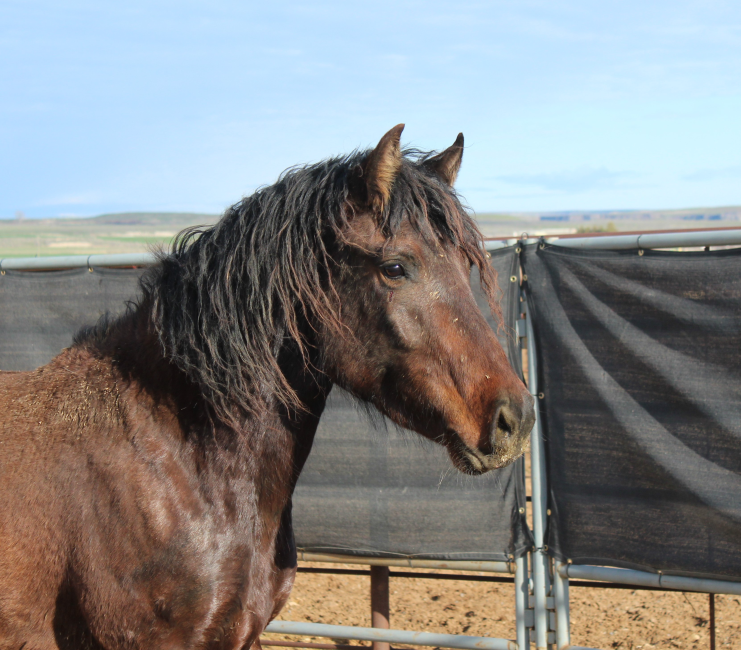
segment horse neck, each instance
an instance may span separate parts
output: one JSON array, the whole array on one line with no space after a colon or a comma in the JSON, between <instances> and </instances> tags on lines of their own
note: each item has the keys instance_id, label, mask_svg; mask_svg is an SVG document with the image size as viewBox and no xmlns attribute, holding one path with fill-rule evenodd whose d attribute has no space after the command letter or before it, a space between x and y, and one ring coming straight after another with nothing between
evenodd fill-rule
<instances>
[{"instance_id":1,"label":"horse neck","mask_svg":"<svg viewBox=\"0 0 741 650\"><path fill-rule=\"evenodd\" d=\"M317 365L318 359L310 358L307 363L288 343L278 352L278 364L303 407L289 412L271 396L266 397L263 407L250 416L243 417L238 425L220 420L198 386L166 357L153 326L149 304L143 303L137 310L122 318L97 346L102 353L115 359L115 363L126 378L134 381L152 397L153 403L169 411L178 424L171 433L197 448L211 470L217 473L246 472L264 485L258 492L265 495L274 494L275 508L291 494L312 446L314 436L332 384L321 372L309 370Z\"/></svg>"}]
</instances>

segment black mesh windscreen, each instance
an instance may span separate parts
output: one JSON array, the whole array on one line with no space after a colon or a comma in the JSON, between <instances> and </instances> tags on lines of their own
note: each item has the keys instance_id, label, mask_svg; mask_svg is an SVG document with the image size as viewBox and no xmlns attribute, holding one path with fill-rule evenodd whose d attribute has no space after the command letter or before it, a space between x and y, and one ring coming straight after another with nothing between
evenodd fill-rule
<instances>
[{"instance_id":1,"label":"black mesh windscreen","mask_svg":"<svg viewBox=\"0 0 741 650\"><path fill-rule=\"evenodd\" d=\"M0 370L9 371L31 370L47 363L64 348L70 346L75 333L83 326L95 324L101 316L107 312L114 314L124 311L126 301L136 296L139 279L143 271L95 268L92 273L87 269L76 269L64 271L38 272L6 271L0 278Z\"/></svg>"},{"instance_id":2,"label":"black mesh windscreen","mask_svg":"<svg viewBox=\"0 0 741 650\"><path fill-rule=\"evenodd\" d=\"M376 425L339 391L332 392L311 453L294 496L294 520L297 545L305 550L341 552L359 555L374 554L454 559L502 560L523 553L532 543L518 508L524 504L522 462L481 477L466 477L453 468L444 450L416 434L384 426L378 415ZM71 344L74 333L83 325L94 323L104 312L118 313L124 309L125 301L135 296L141 271L97 269L54 272L8 272L0 277L0 370L29 370L47 362L63 348ZM511 248L492 253L492 263L499 272L503 311L510 330L497 330L508 354L516 353L516 339L511 329L518 310L518 286L509 279L518 273L518 258ZM486 307L475 276L472 281L481 307Z\"/></svg>"},{"instance_id":3,"label":"black mesh windscreen","mask_svg":"<svg viewBox=\"0 0 741 650\"><path fill-rule=\"evenodd\" d=\"M561 559L700 576L741 577L741 253L737 250L698 252L578 251L555 247L527 246L524 263L538 354L540 405L547 456L550 508L548 543L551 551Z\"/></svg>"}]
</instances>

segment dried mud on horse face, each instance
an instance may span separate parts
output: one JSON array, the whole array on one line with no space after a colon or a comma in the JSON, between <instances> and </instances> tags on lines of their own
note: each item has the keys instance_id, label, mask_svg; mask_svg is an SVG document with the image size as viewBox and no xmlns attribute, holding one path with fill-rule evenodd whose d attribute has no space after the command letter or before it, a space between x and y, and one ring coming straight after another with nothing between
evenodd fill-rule
<instances>
[{"instance_id":1,"label":"dried mud on horse face","mask_svg":"<svg viewBox=\"0 0 741 650\"><path fill-rule=\"evenodd\" d=\"M513 460L521 452L532 422L532 399L504 360L503 352L475 305L467 279L470 265L477 265L494 307L493 280L475 224L462 208L452 187L462 154L462 137L440 155L401 154L399 125L384 136L374 150L288 171L277 183L234 205L212 229L187 232L144 278L141 298L121 317L81 332L72 346L36 372L0 374L0 648L248 648L285 603L295 576L296 555L291 525L291 494L309 452L328 393L335 382L398 422L445 444L453 460L464 472L479 473Z\"/></svg>"}]
</instances>

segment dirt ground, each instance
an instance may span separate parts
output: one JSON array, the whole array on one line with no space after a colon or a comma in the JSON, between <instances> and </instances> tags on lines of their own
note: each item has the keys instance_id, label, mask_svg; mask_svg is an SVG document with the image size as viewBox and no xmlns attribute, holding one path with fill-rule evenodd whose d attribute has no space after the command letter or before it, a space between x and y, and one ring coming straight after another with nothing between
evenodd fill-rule
<instances>
[{"instance_id":1,"label":"dirt ground","mask_svg":"<svg viewBox=\"0 0 741 650\"><path fill-rule=\"evenodd\" d=\"M645 650L662 649L704 649L710 647L708 622L709 602L706 594L579 588L571 587L571 644L603 649ZM508 638L515 639L514 592L513 585L443 580L392 578L390 582L391 627L398 629ZM299 573L290 599L279 619L362 626L370 627L370 577ZM716 600L716 648L741 650L741 597L717 595ZM266 634L265 639L327 643L327 639ZM304 562L301 566L332 566ZM358 566L333 565L338 568L363 568Z\"/></svg>"}]
</instances>

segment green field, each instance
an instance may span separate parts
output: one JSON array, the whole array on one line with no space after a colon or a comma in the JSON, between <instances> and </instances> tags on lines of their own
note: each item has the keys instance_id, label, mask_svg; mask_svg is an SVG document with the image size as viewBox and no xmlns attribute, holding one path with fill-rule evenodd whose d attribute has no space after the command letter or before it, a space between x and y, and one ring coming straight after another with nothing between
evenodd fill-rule
<instances>
[{"instance_id":1,"label":"green field","mask_svg":"<svg viewBox=\"0 0 741 650\"><path fill-rule=\"evenodd\" d=\"M107 215L84 219L70 219L66 218L31 220L0 220L0 258L14 257L141 252L168 245L179 231L189 226L214 223L220 215L184 213L124 213Z\"/></svg>"},{"instance_id":2,"label":"green field","mask_svg":"<svg viewBox=\"0 0 741 650\"><path fill-rule=\"evenodd\" d=\"M119 213L83 219L58 218L54 219L0 220L0 258L87 254L143 252L168 245L177 233L188 226L213 224L220 215L189 213ZM556 213L481 213L476 215L483 234L488 237L518 237L525 233L531 236L570 234L581 232L639 231L700 228L741 227L741 206L712 208L695 208L682 210L566 212Z\"/></svg>"}]
</instances>

